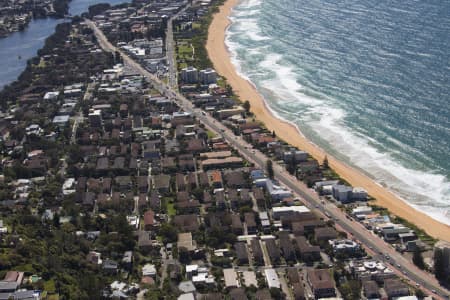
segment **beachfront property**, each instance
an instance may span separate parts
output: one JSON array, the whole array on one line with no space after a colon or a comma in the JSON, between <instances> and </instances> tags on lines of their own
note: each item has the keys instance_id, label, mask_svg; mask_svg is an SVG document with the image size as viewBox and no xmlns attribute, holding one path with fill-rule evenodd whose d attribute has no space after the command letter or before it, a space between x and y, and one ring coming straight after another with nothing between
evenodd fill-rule
<instances>
[{"instance_id":1,"label":"beachfront property","mask_svg":"<svg viewBox=\"0 0 450 300\"><path fill-rule=\"evenodd\" d=\"M184 68L181 71L181 79L183 83L189 84L193 84L198 83L199 77L198 71L195 67L191 66Z\"/></svg>"},{"instance_id":2,"label":"beachfront property","mask_svg":"<svg viewBox=\"0 0 450 300\"><path fill-rule=\"evenodd\" d=\"M211 68L206 68L208 69L201 70L199 73L199 82L204 85L215 84L217 81L217 75L216 71Z\"/></svg>"},{"instance_id":3,"label":"beachfront property","mask_svg":"<svg viewBox=\"0 0 450 300\"><path fill-rule=\"evenodd\" d=\"M342 203L348 203L354 201L362 201L367 200L368 193L363 189L361 188L354 188L350 186L337 184L332 186L332 194L334 198Z\"/></svg>"}]
</instances>

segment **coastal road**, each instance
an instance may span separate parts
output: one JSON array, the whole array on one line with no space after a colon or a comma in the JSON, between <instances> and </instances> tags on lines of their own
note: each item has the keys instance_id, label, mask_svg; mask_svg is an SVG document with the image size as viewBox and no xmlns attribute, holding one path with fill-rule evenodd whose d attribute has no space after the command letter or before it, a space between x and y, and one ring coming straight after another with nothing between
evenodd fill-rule
<instances>
[{"instance_id":1,"label":"coastal road","mask_svg":"<svg viewBox=\"0 0 450 300\"><path fill-rule=\"evenodd\" d=\"M352 220L348 219L344 212L332 204L326 205L326 208L322 206L320 197L303 183L290 174L280 165L275 162L273 164L275 176L278 180L295 194L302 198L306 206L314 211L319 211L315 208L322 208L322 212L326 210L333 220L344 230L352 234L354 238L360 241L364 245L378 254L373 259L387 260L396 271L405 275L411 284L424 289L435 298L440 299L448 299L450 292L439 285L439 284L433 275L419 269L410 261L406 259L380 238L366 229L359 223ZM112 45L92 21L86 19L86 22L94 32L101 47L106 51L119 51L121 54L125 63L131 67L138 73L150 80L158 91L167 97L176 101L184 110L193 114L207 127L211 130L222 136L231 146L238 150L243 157L254 164L258 167L264 170L267 158L264 154L256 150L239 136L235 136L233 132L211 116L195 108L190 101L180 94L172 89L146 70L127 55ZM431 293L434 289L438 293ZM384 257L389 255L389 260Z\"/></svg>"}]
</instances>

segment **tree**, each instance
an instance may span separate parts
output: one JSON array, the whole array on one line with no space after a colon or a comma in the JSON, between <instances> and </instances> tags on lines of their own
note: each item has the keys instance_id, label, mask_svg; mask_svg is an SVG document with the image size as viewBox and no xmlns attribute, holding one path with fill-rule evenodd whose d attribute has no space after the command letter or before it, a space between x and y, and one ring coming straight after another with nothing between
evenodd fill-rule
<instances>
[{"instance_id":1,"label":"tree","mask_svg":"<svg viewBox=\"0 0 450 300\"><path fill-rule=\"evenodd\" d=\"M323 161L322 165L324 169L328 169L329 168L329 164L327 156L325 156Z\"/></svg>"},{"instance_id":2,"label":"tree","mask_svg":"<svg viewBox=\"0 0 450 300\"><path fill-rule=\"evenodd\" d=\"M445 265L443 257L443 254L441 250L437 248L435 248L434 255L434 265L435 277L440 281L444 281L446 278L446 274Z\"/></svg>"},{"instance_id":3,"label":"tree","mask_svg":"<svg viewBox=\"0 0 450 300\"><path fill-rule=\"evenodd\" d=\"M243 104L243 108L245 109L246 113L249 113L251 105L250 107L250 104L248 100L246 100Z\"/></svg>"},{"instance_id":4,"label":"tree","mask_svg":"<svg viewBox=\"0 0 450 300\"><path fill-rule=\"evenodd\" d=\"M417 248L414 250L413 257L413 261L416 266L421 269L424 269L425 267L425 266L422 255L419 248Z\"/></svg>"},{"instance_id":5,"label":"tree","mask_svg":"<svg viewBox=\"0 0 450 300\"><path fill-rule=\"evenodd\" d=\"M176 242L177 240L177 233L178 235L177 229L172 225L167 223L163 223L160 228L159 233L162 237L163 243L167 243Z\"/></svg>"},{"instance_id":6,"label":"tree","mask_svg":"<svg viewBox=\"0 0 450 300\"><path fill-rule=\"evenodd\" d=\"M266 163L266 170L268 175L270 179L273 179L274 177L273 163L269 158Z\"/></svg>"},{"instance_id":7,"label":"tree","mask_svg":"<svg viewBox=\"0 0 450 300\"><path fill-rule=\"evenodd\" d=\"M179 247L178 249L178 253L179 261L183 264L189 264L192 260L191 256L188 250L184 247Z\"/></svg>"},{"instance_id":8,"label":"tree","mask_svg":"<svg viewBox=\"0 0 450 300\"><path fill-rule=\"evenodd\" d=\"M416 297L420 299L422 299L426 296L424 292L420 289L416 289L415 294Z\"/></svg>"},{"instance_id":9,"label":"tree","mask_svg":"<svg viewBox=\"0 0 450 300\"><path fill-rule=\"evenodd\" d=\"M270 294L272 298L273 299L283 299L283 296L280 289L273 287L269 289L270 293Z\"/></svg>"}]
</instances>

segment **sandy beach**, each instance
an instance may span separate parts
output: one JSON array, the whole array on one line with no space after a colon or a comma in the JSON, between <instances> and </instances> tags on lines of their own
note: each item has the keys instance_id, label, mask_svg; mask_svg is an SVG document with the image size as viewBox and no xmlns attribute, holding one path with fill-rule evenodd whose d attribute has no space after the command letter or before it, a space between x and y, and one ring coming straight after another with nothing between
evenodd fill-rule
<instances>
[{"instance_id":1,"label":"sandy beach","mask_svg":"<svg viewBox=\"0 0 450 300\"><path fill-rule=\"evenodd\" d=\"M325 155L324 151L309 141L300 133L296 127L275 117L266 106L264 100L251 83L245 79L238 75L230 59L228 51L225 44L225 36L226 30L230 23L228 18L234 5L238 4L239 0L228 0L214 17L209 30L207 43L206 47L210 58L213 63L216 70L220 75L224 76L242 100L248 100L251 105L251 111L256 115L257 119L264 123L269 130L275 131L278 136L289 143L298 147L303 150L308 152L316 159L321 162ZM450 241L450 226L446 225L435 220L425 214L414 209L395 195L375 182L360 171L353 168L329 155L327 155L331 167L343 178L356 187L362 187L367 190L370 195L377 199L377 204L387 208L393 213L408 220L426 231L427 233L436 238Z\"/></svg>"}]
</instances>

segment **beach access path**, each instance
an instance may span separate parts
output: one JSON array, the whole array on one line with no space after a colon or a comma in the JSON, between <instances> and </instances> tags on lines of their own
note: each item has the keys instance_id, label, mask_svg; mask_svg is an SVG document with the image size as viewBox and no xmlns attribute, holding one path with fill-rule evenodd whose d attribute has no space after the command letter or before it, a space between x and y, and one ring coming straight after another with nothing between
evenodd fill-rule
<instances>
[{"instance_id":1,"label":"beach access path","mask_svg":"<svg viewBox=\"0 0 450 300\"><path fill-rule=\"evenodd\" d=\"M222 76L226 78L227 82L232 86L234 92L239 96L242 101L248 100L251 105L251 110L255 115L257 119L264 123L267 128L271 131L275 131L278 137L295 146L309 153L321 163L326 155L330 165L339 175L353 186L364 188L370 195L376 199L376 204L385 207L391 212L407 220L422 229L435 238L450 241L450 227L413 208L400 198L377 183L362 172L338 160L332 156L327 154L321 149L303 136L297 127L274 116L266 105L263 98L249 81L241 77L237 72L230 58L230 54L225 44L226 31L230 23L229 16L234 6L238 4L239 0L227 0L223 6L221 6L219 12L215 14L208 32L208 38L206 46L208 54L214 65L215 70Z\"/></svg>"}]
</instances>

